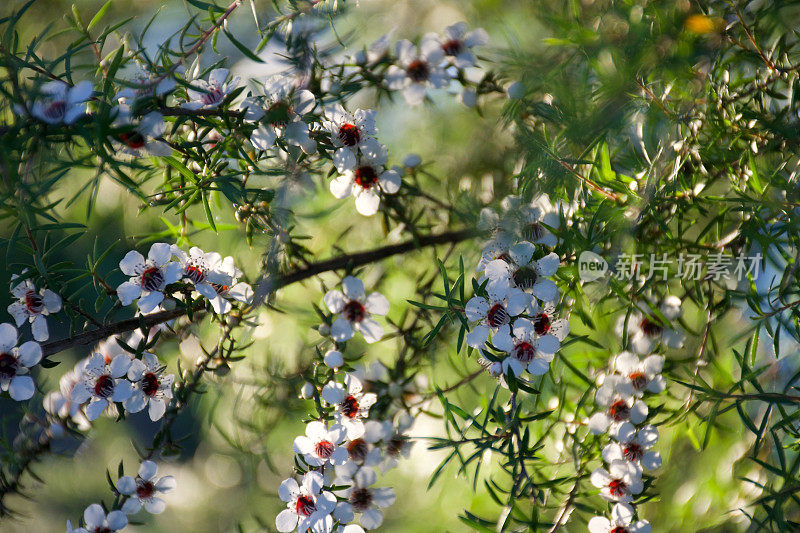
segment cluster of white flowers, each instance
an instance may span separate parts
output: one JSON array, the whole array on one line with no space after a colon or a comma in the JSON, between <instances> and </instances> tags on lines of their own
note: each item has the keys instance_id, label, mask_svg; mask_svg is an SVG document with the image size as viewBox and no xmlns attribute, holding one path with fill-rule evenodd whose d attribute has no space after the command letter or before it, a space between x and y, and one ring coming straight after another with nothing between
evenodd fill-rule
<instances>
[{"instance_id":1,"label":"cluster of white flowers","mask_svg":"<svg viewBox=\"0 0 800 533\"><path fill-rule=\"evenodd\" d=\"M569 321L555 317L559 293L551 277L556 274L560 262L556 253L550 251L557 241L547 227L556 228L560 218L556 207L543 198L526 205L519 197L509 196L503 199L501 214L485 207L480 216L479 227L493 236L483 249L477 271L484 273L479 281L485 294L477 294L465 304L465 314L468 321L473 324L466 338L466 344L482 352L481 362L492 375L499 377L511 374L518 379L525 370L535 376L545 374L560 344L569 332ZM491 350L486 344L491 336Z\"/></svg>"},{"instance_id":2,"label":"cluster of white flowers","mask_svg":"<svg viewBox=\"0 0 800 533\"><path fill-rule=\"evenodd\" d=\"M343 281L343 292L336 290L327 292L324 299L327 306L337 317L330 328L321 328L322 334L329 334L337 346L323 354L322 361L329 369L329 381L318 387L306 382L300 394L304 398L316 398L322 408L319 419L308 421L304 434L295 439L293 449L301 466L300 479L290 478L281 483L279 495L287 507L275 518L278 531L358 533L378 528L383 522L383 510L395 502L395 492L389 487L375 487L379 474L397 466L399 458L408 456L412 443L407 434L414 420L406 410L400 409L389 419L381 421L370 419L370 411L379 399L376 394L365 390L372 382L366 371L340 372L345 363L343 355L338 349L357 331L361 332L367 342L375 342L383 336L383 330L370 314L386 315L390 304L380 293L372 293L367 296L362 281L348 275Z\"/></svg>"},{"instance_id":3,"label":"cluster of white flowers","mask_svg":"<svg viewBox=\"0 0 800 533\"><path fill-rule=\"evenodd\" d=\"M125 476L118 479L115 489L115 495L119 497L120 508L107 512L101 504L95 503L88 506L85 510L83 516L83 526L74 528L71 521L67 520L66 527L66 533L112 533L123 530L129 523L127 515L136 514L144 507L150 514L158 514L164 511L166 504L159 496L174 489L176 485L175 480L172 476L157 477L157 464L150 460L146 460L141 463L137 477Z\"/></svg>"},{"instance_id":4,"label":"cluster of white flowers","mask_svg":"<svg viewBox=\"0 0 800 533\"><path fill-rule=\"evenodd\" d=\"M8 306L8 312L14 317L17 327L21 327L25 322L29 322L31 326L31 333L36 341L43 342L49 340L49 332L46 317L50 314L60 312L62 305L62 301L59 295L48 289L42 289L37 291L36 287L29 278L17 283L19 276L15 274L11 276L11 295L18 300Z\"/></svg>"},{"instance_id":5,"label":"cluster of white flowers","mask_svg":"<svg viewBox=\"0 0 800 533\"><path fill-rule=\"evenodd\" d=\"M589 419L588 426L591 433L598 435L607 433L612 439L602 450L602 457L607 467L593 470L590 480L606 500L615 502L610 518L594 516L587 525L592 533L607 533L614 531L633 533L650 533L651 527L646 520L634 521L634 509L630 504L643 489L642 475L644 470L655 470L661 467L662 461L660 454L651 450L660 436L654 425L644 424L648 415L648 408L643 397L663 392L666 383L661 373L664 361L664 356L653 354L642 359L634 353L625 351L617 355L610 361L608 374L604 376L595 398L600 410Z\"/></svg>"},{"instance_id":6,"label":"cluster of white flowers","mask_svg":"<svg viewBox=\"0 0 800 533\"><path fill-rule=\"evenodd\" d=\"M141 313L151 313L164 303L165 291L168 285L181 281L191 284L198 293L208 299L217 314L226 314L232 307L232 300L248 304L254 294L251 286L238 280L242 273L236 268L232 257L223 257L215 252L206 253L196 247L192 247L187 254L176 246L163 243L156 243L151 246L146 259L139 251L131 250L120 262L120 270L131 279L118 286L117 293L122 305L129 305L136 300Z\"/></svg>"}]
</instances>

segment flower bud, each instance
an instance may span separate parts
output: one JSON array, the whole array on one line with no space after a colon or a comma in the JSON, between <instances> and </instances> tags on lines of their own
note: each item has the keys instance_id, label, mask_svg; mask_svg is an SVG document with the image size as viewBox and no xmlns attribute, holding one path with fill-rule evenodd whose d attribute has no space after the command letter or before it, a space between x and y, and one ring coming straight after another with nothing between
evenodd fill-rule
<instances>
[{"instance_id":1,"label":"flower bud","mask_svg":"<svg viewBox=\"0 0 800 533\"><path fill-rule=\"evenodd\" d=\"M513 82L507 89L507 93L509 98L514 99L520 99L524 97L526 93L525 86L520 82Z\"/></svg>"},{"instance_id":2,"label":"flower bud","mask_svg":"<svg viewBox=\"0 0 800 533\"><path fill-rule=\"evenodd\" d=\"M304 384L301 389L301 394L300 392L301 397L305 399L309 399L313 397L314 390L314 386L309 382L304 383Z\"/></svg>"},{"instance_id":3,"label":"flower bud","mask_svg":"<svg viewBox=\"0 0 800 533\"><path fill-rule=\"evenodd\" d=\"M412 153L408 153L403 160L403 166L409 168L415 168L421 164L421 158L418 154Z\"/></svg>"},{"instance_id":4,"label":"flower bud","mask_svg":"<svg viewBox=\"0 0 800 533\"><path fill-rule=\"evenodd\" d=\"M318 331L321 336L328 336L330 333L330 326L327 324L322 324L318 327Z\"/></svg>"},{"instance_id":5,"label":"flower bud","mask_svg":"<svg viewBox=\"0 0 800 533\"><path fill-rule=\"evenodd\" d=\"M329 350L324 356L324 364L330 368L335 369L340 367L344 364L344 360L341 352L334 350Z\"/></svg>"}]
</instances>

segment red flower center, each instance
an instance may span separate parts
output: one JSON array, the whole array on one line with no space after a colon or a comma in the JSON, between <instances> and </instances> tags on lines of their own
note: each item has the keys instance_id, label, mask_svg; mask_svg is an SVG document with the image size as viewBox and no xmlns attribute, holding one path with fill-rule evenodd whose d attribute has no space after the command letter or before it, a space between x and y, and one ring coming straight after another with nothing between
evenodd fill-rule
<instances>
[{"instance_id":1,"label":"red flower center","mask_svg":"<svg viewBox=\"0 0 800 533\"><path fill-rule=\"evenodd\" d=\"M112 395L114 390L114 380L109 374L104 374L99 376L94 386L94 395L101 398L105 398Z\"/></svg>"},{"instance_id":2,"label":"red flower center","mask_svg":"<svg viewBox=\"0 0 800 533\"><path fill-rule=\"evenodd\" d=\"M365 459L369 451L367 443L362 439L358 438L351 441L347 446L348 453L350 459L356 462L360 462Z\"/></svg>"},{"instance_id":3,"label":"red flower center","mask_svg":"<svg viewBox=\"0 0 800 533\"><path fill-rule=\"evenodd\" d=\"M334 444L327 440L323 440L318 442L315 446L315 453L318 457L322 459L326 459L330 458L334 450Z\"/></svg>"},{"instance_id":4,"label":"red flower center","mask_svg":"<svg viewBox=\"0 0 800 533\"><path fill-rule=\"evenodd\" d=\"M27 310L32 314L37 314L41 313L44 308L43 297L39 294L32 290L28 290L25 295L25 305Z\"/></svg>"},{"instance_id":5,"label":"red flower center","mask_svg":"<svg viewBox=\"0 0 800 533\"><path fill-rule=\"evenodd\" d=\"M113 533L113 530L106 526L98 526L91 532L94 533Z\"/></svg>"},{"instance_id":6,"label":"red flower center","mask_svg":"<svg viewBox=\"0 0 800 533\"><path fill-rule=\"evenodd\" d=\"M8 380L15 376L19 367L19 363L16 357L11 354L5 353L0 354L0 379Z\"/></svg>"},{"instance_id":7,"label":"red flower center","mask_svg":"<svg viewBox=\"0 0 800 533\"><path fill-rule=\"evenodd\" d=\"M272 104L268 109L266 113L266 121L270 124L277 126L282 126L288 124L292 117L292 107L287 102L279 101Z\"/></svg>"},{"instance_id":8,"label":"red flower center","mask_svg":"<svg viewBox=\"0 0 800 533\"><path fill-rule=\"evenodd\" d=\"M152 266L144 270L141 275L141 286L148 291L156 291L161 288L165 280L164 274L162 272L158 267Z\"/></svg>"},{"instance_id":9,"label":"red flower center","mask_svg":"<svg viewBox=\"0 0 800 533\"><path fill-rule=\"evenodd\" d=\"M188 265L186 268L185 274L193 283L197 284L202 283L205 279L206 275L204 271L199 267L195 265Z\"/></svg>"},{"instance_id":10,"label":"red flower center","mask_svg":"<svg viewBox=\"0 0 800 533\"><path fill-rule=\"evenodd\" d=\"M66 110L66 102L63 100L55 100L50 103L44 110L44 114L51 119L58 119L62 118L65 114Z\"/></svg>"},{"instance_id":11,"label":"red flower center","mask_svg":"<svg viewBox=\"0 0 800 533\"><path fill-rule=\"evenodd\" d=\"M366 311L363 305L359 302L355 300L350 300L345 306L342 312L344 316L348 321L356 323L360 322L364 319L366 315Z\"/></svg>"},{"instance_id":12,"label":"red flower center","mask_svg":"<svg viewBox=\"0 0 800 533\"><path fill-rule=\"evenodd\" d=\"M136 491L137 497L141 499L147 499L152 497L155 492L155 485L151 481L139 480Z\"/></svg>"},{"instance_id":13,"label":"red flower center","mask_svg":"<svg viewBox=\"0 0 800 533\"><path fill-rule=\"evenodd\" d=\"M349 501L355 510L363 512L368 509L372 501L372 495L368 488L356 488L350 495Z\"/></svg>"},{"instance_id":14,"label":"red flower center","mask_svg":"<svg viewBox=\"0 0 800 533\"><path fill-rule=\"evenodd\" d=\"M515 345L514 350L514 357L520 361L520 362L527 363L531 361L535 358L536 352L534 346L527 342L522 342Z\"/></svg>"},{"instance_id":15,"label":"red flower center","mask_svg":"<svg viewBox=\"0 0 800 533\"><path fill-rule=\"evenodd\" d=\"M536 315L533 320L535 332L539 335L544 335L548 333L551 327L551 322L547 314L541 313Z\"/></svg>"},{"instance_id":16,"label":"red flower center","mask_svg":"<svg viewBox=\"0 0 800 533\"><path fill-rule=\"evenodd\" d=\"M442 48L444 52L447 56L456 56L462 51L463 47L463 43L458 39L451 39L443 44Z\"/></svg>"},{"instance_id":17,"label":"red flower center","mask_svg":"<svg viewBox=\"0 0 800 533\"><path fill-rule=\"evenodd\" d=\"M498 303L491 307L487 313L487 322L490 327L497 328L510 322L510 316L503 304Z\"/></svg>"},{"instance_id":18,"label":"red flower center","mask_svg":"<svg viewBox=\"0 0 800 533\"><path fill-rule=\"evenodd\" d=\"M534 269L526 266L519 269L514 272L512 277L516 286L525 289L532 289L538 279L538 275Z\"/></svg>"},{"instance_id":19,"label":"red flower center","mask_svg":"<svg viewBox=\"0 0 800 533\"><path fill-rule=\"evenodd\" d=\"M207 92L202 94L201 100L204 105L212 105L217 103L221 101L223 97L223 93L220 87L215 87Z\"/></svg>"},{"instance_id":20,"label":"red flower center","mask_svg":"<svg viewBox=\"0 0 800 533\"><path fill-rule=\"evenodd\" d=\"M408 65L407 69L407 75L415 82L420 83L425 81L429 78L430 74L430 69L427 63L421 60L415 60Z\"/></svg>"},{"instance_id":21,"label":"red flower center","mask_svg":"<svg viewBox=\"0 0 800 533\"><path fill-rule=\"evenodd\" d=\"M119 140L132 149L142 149L146 144L146 139L144 135L137 131L133 131L129 132L123 133L119 135Z\"/></svg>"},{"instance_id":22,"label":"red flower center","mask_svg":"<svg viewBox=\"0 0 800 533\"><path fill-rule=\"evenodd\" d=\"M308 516L316 511L316 504L314 500L311 496L301 496L297 499L296 506L296 511L298 515L303 516Z\"/></svg>"},{"instance_id":23,"label":"red flower center","mask_svg":"<svg viewBox=\"0 0 800 533\"><path fill-rule=\"evenodd\" d=\"M626 444L623 448L623 454L626 459L632 462L640 459L643 455L643 448L639 444L632 442Z\"/></svg>"},{"instance_id":24,"label":"red flower center","mask_svg":"<svg viewBox=\"0 0 800 533\"><path fill-rule=\"evenodd\" d=\"M355 182L364 189L369 189L377 183L378 179L378 174L374 167L367 165L356 168L355 175Z\"/></svg>"},{"instance_id":25,"label":"red flower center","mask_svg":"<svg viewBox=\"0 0 800 533\"><path fill-rule=\"evenodd\" d=\"M640 328L645 335L651 337L655 337L661 334L664 328L659 324L651 320L647 317L644 317L640 323Z\"/></svg>"},{"instance_id":26,"label":"red flower center","mask_svg":"<svg viewBox=\"0 0 800 533\"><path fill-rule=\"evenodd\" d=\"M542 225L537 222L531 223L526 226L523 231L523 236L525 240L532 241L536 241L542 238L544 234L544 229Z\"/></svg>"},{"instance_id":27,"label":"red flower center","mask_svg":"<svg viewBox=\"0 0 800 533\"><path fill-rule=\"evenodd\" d=\"M407 441L406 437L400 434L394 434L386 444L386 451L389 456L395 457L399 455L402 451L405 446Z\"/></svg>"},{"instance_id":28,"label":"red flower center","mask_svg":"<svg viewBox=\"0 0 800 533\"><path fill-rule=\"evenodd\" d=\"M644 388L647 384L647 378L645 374L641 372L637 371L630 374L629 379L631 380L632 384L635 389L640 390Z\"/></svg>"},{"instance_id":29,"label":"red flower center","mask_svg":"<svg viewBox=\"0 0 800 533\"><path fill-rule=\"evenodd\" d=\"M629 530L625 527L621 526L617 526L615 527L608 532L610 533L629 533Z\"/></svg>"},{"instance_id":30,"label":"red flower center","mask_svg":"<svg viewBox=\"0 0 800 533\"><path fill-rule=\"evenodd\" d=\"M357 145L360 141L360 130L353 124L347 123L339 126L338 137L345 146L352 147Z\"/></svg>"},{"instance_id":31,"label":"red flower center","mask_svg":"<svg viewBox=\"0 0 800 533\"><path fill-rule=\"evenodd\" d=\"M347 417L352 419L356 417L359 411L359 403L355 396L351 395L342 401L341 406L341 411L343 415Z\"/></svg>"},{"instance_id":32,"label":"red flower center","mask_svg":"<svg viewBox=\"0 0 800 533\"><path fill-rule=\"evenodd\" d=\"M608 487L611 495L617 497L623 497L627 489L627 484L622 480L618 479L614 479L609 482Z\"/></svg>"},{"instance_id":33,"label":"red flower center","mask_svg":"<svg viewBox=\"0 0 800 533\"><path fill-rule=\"evenodd\" d=\"M623 421L628 419L630 414L630 408L627 403L623 400L618 400L611 405L608 410L608 416L616 421Z\"/></svg>"},{"instance_id":34,"label":"red flower center","mask_svg":"<svg viewBox=\"0 0 800 533\"><path fill-rule=\"evenodd\" d=\"M147 396L151 397L155 395L159 390L160 383L156 374L151 372L145 374L142 378L142 392Z\"/></svg>"}]
</instances>

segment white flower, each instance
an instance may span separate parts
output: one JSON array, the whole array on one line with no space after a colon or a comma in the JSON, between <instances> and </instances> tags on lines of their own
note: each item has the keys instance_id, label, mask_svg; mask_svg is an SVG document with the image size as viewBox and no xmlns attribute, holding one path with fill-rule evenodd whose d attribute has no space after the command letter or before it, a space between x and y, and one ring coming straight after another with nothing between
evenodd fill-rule
<instances>
[{"instance_id":1,"label":"white flower","mask_svg":"<svg viewBox=\"0 0 800 533\"><path fill-rule=\"evenodd\" d=\"M528 242L523 242L510 247L508 254L508 260L502 259L496 259L486 264L485 273L492 283L502 283L531 292L537 299L547 302L556 300L558 296L558 291L554 282L546 277L556 273L560 263L558 255L552 252L537 260L532 259L537 249L536 246Z\"/></svg>"},{"instance_id":2,"label":"white flower","mask_svg":"<svg viewBox=\"0 0 800 533\"><path fill-rule=\"evenodd\" d=\"M324 302L330 311L338 315L331 327L331 338L337 342L343 342L351 339L355 330L360 331L367 343L373 343L381 339L383 335L383 329L379 323L371 318L371 314L386 315L389 308L389 301L381 294L376 291L366 296L362 280L347 275L342 282L344 293L337 290L328 291L324 297Z\"/></svg>"},{"instance_id":3,"label":"white flower","mask_svg":"<svg viewBox=\"0 0 800 533\"><path fill-rule=\"evenodd\" d=\"M396 416L395 423L387 420L382 423L382 446L385 450L386 457L379 466L379 470L384 473L396 467L400 458L408 458L414 443L412 439L405 433L410 429L414 422L414 418L409 415L407 411L402 411ZM370 434L372 421L366 422L366 436Z\"/></svg>"},{"instance_id":4,"label":"white flower","mask_svg":"<svg viewBox=\"0 0 800 533\"><path fill-rule=\"evenodd\" d=\"M588 529L590 533L651 533L651 526L647 521L643 520L633 521L634 510L629 504L623 503L617 503L612 507L611 514L611 518L601 517L597 516L590 519L588 523Z\"/></svg>"},{"instance_id":5,"label":"white flower","mask_svg":"<svg viewBox=\"0 0 800 533\"><path fill-rule=\"evenodd\" d=\"M467 32L467 24L464 22L460 22L445 28L443 37L435 36L439 41L443 51L448 60L455 66L460 69L471 67L476 65L477 61L472 48L484 45L488 43L489 37L486 31L481 28L477 28L472 31Z\"/></svg>"},{"instance_id":6,"label":"white flower","mask_svg":"<svg viewBox=\"0 0 800 533\"><path fill-rule=\"evenodd\" d=\"M40 89L40 97L35 100L29 110L33 117L49 124L72 124L86 112L86 102L91 98L93 87L90 81L82 81L71 87L66 82L54 80L44 84Z\"/></svg>"},{"instance_id":7,"label":"white flower","mask_svg":"<svg viewBox=\"0 0 800 533\"><path fill-rule=\"evenodd\" d=\"M335 369L341 367L344 363L343 355L339 351L335 350L330 350L326 352L323 359L326 366L330 368Z\"/></svg>"},{"instance_id":8,"label":"white flower","mask_svg":"<svg viewBox=\"0 0 800 533\"><path fill-rule=\"evenodd\" d=\"M497 237L487 242L482 250L480 259L476 268L476 272L484 272L488 264L492 261L500 259L505 260L510 258L508 254L511 242L506 235L498 235Z\"/></svg>"},{"instance_id":9,"label":"white flower","mask_svg":"<svg viewBox=\"0 0 800 533\"><path fill-rule=\"evenodd\" d=\"M136 479L130 476L122 476L117 483L117 489L120 493L129 497L122 506L122 511L126 514L136 514L143 506L150 514L160 514L165 510L166 504L158 495L172 491L176 486L176 482L173 476L156 477L157 471L157 464L150 460L146 460L141 463Z\"/></svg>"},{"instance_id":10,"label":"white flower","mask_svg":"<svg viewBox=\"0 0 800 533\"><path fill-rule=\"evenodd\" d=\"M436 38L426 36L420 44L419 49L407 40L402 40L396 43L397 65L391 65L387 71L386 80L388 87L393 90L402 90L404 98L409 105L415 106L421 104L426 96L427 87L441 88L446 86L449 81L447 75L441 66L445 56L444 50Z\"/></svg>"},{"instance_id":11,"label":"white flower","mask_svg":"<svg viewBox=\"0 0 800 533\"><path fill-rule=\"evenodd\" d=\"M468 301L465 307L466 318L471 322L480 321L466 336L467 345L476 348L482 348L490 332L494 331L496 335L508 335L510 329L509 325L511 318L520 315L529 304L530 296L518 289L509 287L500 283L490 284L486 287L488 298L475 296Z\"/></svg>"},{"instance_id":12,"label":"white flower","mask_svg":"<svg viewBox=\"0 0 800 533\"><path fill-rule=\"evenodd\" d=\"M163 290L166 286L179 280L181 276L181 264L170 261L172 254L171 245L164 243L154 243L149 250L147 261L138 251L132 250L120 261L120 268L124 274L130 276L130 280L121 284L117 289L117 293L123 305L130 305L133 301L138 299L139 310L146 313L151 311L164 300Z\"/></svg>"},{"instance_id":13,"label":"white flower","mask_svg":"<svg viewBox=\"0 0 800 533\"><path fill-rule=\"evenodd\" d=\"M318 523L324 523L330 519L330 514L336 506L336 497L328 491L323 490L324 484L323 476L319 472L311 471L305 474L301 486L292 478L284 480L279 489L279 497L286 503L287 508L279 513L276 518L276 529L282 533L288 533L295 529L300 533L306 533L308 529L314 530Z\"/></svg>"},{"instance_id":14,"label":"white flower","mask_svg":"<svg viewBox=\"0 0 800 533\"><path fill-rule=\"evenodd\" d=\"M251 142L258 150L266 150L274 146L277 139L282 138L285 143L301 147L305 153L313 153L316 149L316 144L309 136L308 125L301 119L307 114L311 112L317 103L313 93L305 89L296 89L292 80L286 76L276 75L266 80L264 87L265 91L265 101L252 97L247 99L243 105L245 112L244 119L250 121L260 121L259 125L251 136Z\"/></svg>"},{"instance_id":15,"label":"white flower","mask_svg":"<svg viewBox=\"0 0 800 533\"><path fill-rule=\"evenodd\" d=\"M113 533L126 527L129 524L127 518L123 512L118 510L112 511L106 514L103 508L100 504L92 504L85 509L83 517L85 523L85 527L73 529L71 523L67 520L67 533Z\"/></svg>"},{"instance_id":16,"label":"white flower","mask_svg":"<svg viewBox=\"0 0 800 533\"><path fill-rule=\"evenodd\" d=\"M136 413L149 406L148 413L151 420L156 421L162 418L172 397L172 387L174 380L174 374L164 375L164 369L157 356L151 353L144 353L142 360L137 359L133 360L127 372L128 379L134 384L132 395L123 403L127 412Z\"/></svg>"},{"instance_id":17,"label":"white flower","mask_svg":"<svg viewBox=\"0 0 800 533\"><path fill-rule=\"evenodd\" d=\"M610 443L604 447L602 454L604 461L610 463L616 460L625 460L640 464L644 469L652 470L660 468L662 461L659 452L647 451L657 442L659 435L657 429L651 425L643 426L637 430L635 426L629 422L624 422L612 435L617 442Z\"/></svg>"},{"instance_id":18,"label":"white flower","mask_svg":"<svg viewBox=\"0 0 800 533\"><path fill-rule=\"evenodd\" d=\"M622 376L623 380L618 385L618 390L641 397L645 390L652 393L659 393L665 389L666 381L660 373L663 367L664 361L664 356L654 354L647 356L644 360L640 360L638 356L630 352L622 352L613 358L609 366L609 370Z\"/></svg>"},{"instance_id":19,"label":"white flower","mask_svg":"<svg viewBox=\"0 0 800 533\"><path fill-rule=\"evenodd\" d=\"M549 334L555 336L559 343L563 341L570 332L570 327L567 319L555 319L555 306L553 302L548 302L543 305L534 302L530 310L531 320L533 323L536 332L539 336Z\"/></svg>"},{"instance_id":20,"label":"white flower","mask_svg":"<svg viewBox=\"0 0 800 533\"><path fill-rule=\"evenodd\" d=\"M606 499L612 501L619 501L625 503L632 501L632 495L639 494L643 488L643 484L641 478L641 473L637 466L630 462L621 460L617 460L610 463L607 470L603 468L599 468L593 471L590 477L591 483L596 487L601 488L601 495Z\"/></svg>"},{"instance_id":21,"label":"white flower","mask_svg":"<svg viewBox=\"0 0 800 533\"><path fill-rule=\"evenodd\" d=\"M375 122L375 111L358 109L352 114L348 112L338 103L326 110L325 120L321 123L323 127L330 135L331 141L336 149L333 158L334 163L339 173L355 167L358 148L368 141L373 141L376 133Z\"/></svg>"},{"instance_id":22,"label":"white flower","mask_svg":"<svg viewBox=\"0 0 800 533\"><path fill-rule=\"evenodd\" d=\"M224 68L219 68L211 71L207 82L201 79L195 80L191 82L191 86L187 88L187 94L191 100L183 103L182 107L189 110L212 109L218 107L233 90L238 86L239 80L238 76L234 77L228 82L229 70Z\"/></svg>"},{"instance_id":23,"label":"white flower","mask_svg":"<svg viewBox=\"0 0 800 533\"><path fill-rule=\"evenodd\" d=\"M501 215L490 208L481 209L478 224L479 229L492 232L496 237L510 242L521 238L530 242L551 248L557 244L558 240L546 226L556 229L560 226L560 211L567 215L572 212L572 208L560 201L554 204L550 201L549 196L545 194L533 199L530 204L524 204L520 196L510 195L505 197L501 202Z\"/></svg>"},{"instance_id":24,"label":"white flower","mask_svg":"<svg viewBox=\"0 0 800 533\"><path fill-rule=\"evenodd\" d=\"M181 276L193 284L198 293L210 300L214 300L218 298L217 286L229 286L232 280L231 276L222 271L222 256L216 252L210 252L206 253L198 247L191 247L188 255L176 246L172 244L172 253L179 261L181 268Z\"/></svg>"},{"instance_id":25,"label":"white flower","mask_svg":"<svg viewBox=\"0 0 800 533\"><path fill-rule=\"evenodd\" d=\"M385 165L388 157L388 152L386 147L376 141L363 143L360 148L358 156L353 156L351 167L339 171L343 172L331 181L330 188L332 195L339 199L343 199L351 195L355 197L356 210L364 216L371 216L377 212L380 202L379 192L383 194L396 194L400 188L401 182L400 174L394 169L386 169Z\"/></svg>"},{"instance_id":26,"label":"white flower","mask_svg":"<svg viewBox=\"0 0 800 533\"><path fill-rule=\"evenodd\" d=\"M588 427L593 434L602 434L610 427L614 430L624 422L629 421L637 425L644 421L648 414L648 408L646 404L637 398L620 393L616 386L623 380L620 375L607 375L603 384L598 390L595 397L596 404L604 410L594 414L589 420Z\"/></svg>"},{"instance_id":27,"label":"white flower","mask_svg":"<svg viewBox=\"0 0 800 533\"><path fill-rule=\"evenodd\" d=\"M134 105L136 101L141 98L160 97L168 94L174 90L176 86L174 78L168 75L157 75L147 70L142 70L133 78L125 82L130 85L121 90L115 95L114 100L117 100L127 105Z\"/></svg>"},{"instance_id":28,"label":"white flower","mask_svg":"<svg viewBox=\"0 0 800 533\"><path fill-rule=\"evenodd\" d=\"M361 513L360 522L362 526L368 530L376 529L382 524L383 516L381 509L391 506L395 501L395 495L393 490L387 487L377 488L372 487L378 478L376 472L370 468L360 468L352 478L352 485L346 489L337 491L337 495L346 498L346 502L338 504L334 512L334 517L345 523L353 520L355 512ZM335 484L343 484L350 480L334 481Z\"/></svg>"},{"instance_id":29,"label":"white flower","mask_svg":"<svg viewBox=\"0 0 800 533\"><path fill-rule=\"evenodd\" d=\"M344 446L348 453L348 461L342 465L336 467L336 472L338 476L351 477L359 467L365 466L370 467L379 467L384 460L381 448L375 445L385 437L383 425L379 422L367 420L364 424L364 434L357 438L350 439Z\"/></svg>"},{"instance_id":30,"label":"white flower","mask_svg":"<svg viewBox=\"0 0 800 533\"><path fill-rule=\"evenodd\" d=\"M171 155L173 149L165 142L161 138L165 132L165 123L162 115L154 110L137 121L132 115L130 107L124 104L120 104L111 112L116 114L114 123L115 127L124 131L111 138L114 143L122 152L136 157L147 156L154 156L163 157Z\"/></svg>"},{"instance_id":31,"label":"white flower","mask_svg":"<svg viewBox=\"0 0 800 533\"><path fill-rule=\"evenodd\" d=\"M42 352L40 345L33 341L27 341L17 348L18 334L16 329L12 324L4 323L0 325L0 391L7 391L12 399L16 401L24 401L29 399L34 395L36 387L32 378L29 374L29 369L37 364L41 360Z\"/></svg>"},{"instance_id":32,"label":"white flower","mask_svg":"<svg viewBox=\"0 0 800 533\"><path fill-rule=\"evenodd\" d=\"M14 285L17 275L12 275L11 282L11 294L19 300L8 306L7 310L14 317L17 327L21 326L27 319L31 324L31 329L34 339L41 342L49 339L49 333L46 319L47 315L61 311L62 301L59 295L48 289L43 289L37 292L34 284L28 279Z\"/></svg>"},{"instance_id":33,"label":"white flower","mask_svg":"<svg viewBox=\"0 0 800 533\"><path fill-rule=\"evenodd\" d=\"M502 363L504 372L510 372L517 376L521 374L523 369L527 369L532 375L542 375L546 373L555 353L559 348L559 340L553 335L547 334L541 336L537 334L534 323L527 319L519 319L514 322L513 330L513 338L508 332L508 328L501 329L493 337L492 342L495 347L509 353L509 357L505 358Z\"/></svg>"},{"instance_id":34,"label":"white flower","mask_svg":"<svg viewBox=\"0 0 800 533\"><path fill-rule=\"evenodd\" d=\"M685 334L681 331L669 327L669 324L681 315L681 302L679 298L674 296L667 296L659 307L660 312L670 323L664 323L657 317L652 316L648 306L643 303L639 305L639 311L631 313L626 323L624 316L619 319L616 328L616 333L621 336L627 328L628 342L635 353L642 354L650 354L659 341L671 348L681 348L685 339Z\"/></svg>"},{"instance_id":35,"label":"white flower","mask_svg":"<svg viewBox=\"0 0 800 533\"><path fill-rule=\"evenodd\" d=\"M344 441L346 434L346 430L343 426L336 424L328 428L325 423L318 421L312 421L307 424L304 436L295 437L293 448L294 452L303 455L307 464L314 467L322 466L328 463L335 465L342 465L348 458L348 452L346 448L340 446Z\"/></svg>"},{"instance_id":36,"label":"white flower","mask_svg":"<svg viewBox=\"0 0 800 533\"><path fill-rule=\"evenodd\" d=\"M330 382L324 386L321 392L322 398L329 404L336 407L335 419L337 423L345 427L348 439L356 439L363 436L365 432L364 424L362 419L368 416L370 407L377 401L377 396L373 393L363 393L361 381L351 374L346 374L344 379L346 387L336 382Z\"/></svg>"},{"instance_id":37,"label":"white flower","mask_svg":"<svg viewBox=\"0 0 800 533\"><path fill-rule=\"evenodd\" d=\"M123 402L129 398L133 391L131 383L126 379L121 379L127 372L131 364L131 359L125 355L118 355L109 364L105 363L102 354L93 354L84 369L81 381L74 386L71 395L71 400L80 404L90 400L89 404L86 408L86 415L89 420L95 420L109 406L116 402Z\"/></svg>"},{"instance_id":38,"label":"white flower","mask_svg":"<svg viewBox=\"0 0 800 533\"><path fill-rule=\"evenodd\" d=\"M47 394L43 400L43 407L48 414L61 420L70 420L81 430L87 430L91 427L91 423L86 417L81 408L82 404L71 399L72 390L82 379L84 368L89 359L85 358L77 363L75 367L63 375L59 380L59 391L54 391Z\"/></svg>"},{"instance_id":39,"label":"white flower","mask_svg":"<svg viewBox=\"0 0 800 533\"><path fill-rule=\"evenodd\" d=\"M216 314L225 314L232 308L231 299L245 304L250 303L254 295L253 289L249 284L237 281L242 275L242 271L235 266L233 257L227 256L222 261L217 270L229 279L229 284L212 284L217 296L209 300Z\"/></svg>"}]
</instances>

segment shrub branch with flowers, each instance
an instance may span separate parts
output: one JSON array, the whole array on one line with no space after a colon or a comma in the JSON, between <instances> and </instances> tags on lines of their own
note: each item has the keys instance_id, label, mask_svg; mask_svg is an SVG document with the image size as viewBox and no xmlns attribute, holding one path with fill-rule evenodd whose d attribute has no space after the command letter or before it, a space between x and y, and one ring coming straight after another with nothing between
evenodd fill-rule
<instances>
[{"instance_id":1,"label":"shrub branch with flowers","mask_svg":"<svg viewBox=\"0 0 800 533\"><path fill-rule=\"evenodd\" d=\"M42 4L33 0L6 7L0 22L0 167L8 320L0 325L0 394L5 422L0 476L0 521L24 520L15 507L47 480L37 465L80 460L80 450L111 442L117 427L134 432L127 452L114 440L104 493L72 491L84 510L35 527L86 533L109 533L152 523L194 485L179 469L215 437L240 458L267 470L259 505L230 521L223 505L212 506L205 525L183 521L182 529L338 533L397 530L650 532L693 530L800 531L798 257L798 100L800 60L792 3L726 2L539 3L518 8L542 35L504 42L503 21L485 16L494 32L453 20L430 33L406 24L370 43L340 31L374 7L333 0L222 5L186 0L187 20L177 29L119 16L113 0L87 13L75 6L58 29L26 30ZM424 510L418 477L423 477L429 494L466 494L444 519L435 501ZM417 125L423 156L396 149ZM472 139L461 136L460 120L481 121ZM436 144L449 134L458 139L450 155Z\"/></svg>"}]
</instances>

